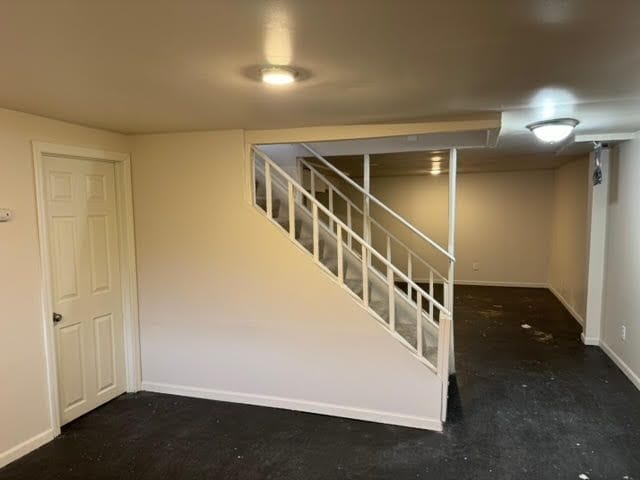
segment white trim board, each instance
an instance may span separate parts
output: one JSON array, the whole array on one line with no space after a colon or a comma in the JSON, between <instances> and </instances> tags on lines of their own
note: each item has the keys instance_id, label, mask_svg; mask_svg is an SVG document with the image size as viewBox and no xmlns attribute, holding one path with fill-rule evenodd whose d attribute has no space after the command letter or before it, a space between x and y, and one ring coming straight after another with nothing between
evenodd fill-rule
<instances>
[{"instance_id":1,"label":"white trim board","mask_svg":"<svg viewBox=\"0 0 640 480\"><path fill-rule=\"evenodd\" d=\"M640 390L640 378L611 348L604 341L600 341L599 344L602 349L629 379L635 386L637 388Z\"/></svg>"},{"instance_id":2,"label":"white trim board","mask_svg":"<svg viewBox=\"0 0 640 480\"><path fill-rule=\"evenodd\" d=\"M0 468L5 466L23 456L33 451L52 440L56 435L53 429L48 429L5 451L0 454Z\"/></svg>"},{"instance_id":3,"label":"white trim board","mask_svg":"<svg viewBox=\"0 0 640 480\"><path fill-rule=\"evenodd\" d=\"M570 305L568 301L561 295L559 291L554 288L550 283L548 288L554 295L563 305L580 325L584 328L585 322L583 316L579 315L572 305Z\"/></svg>"},{"instance_id":4,"label":"white trim board","mask_svg":"<svg viewBox=\"0 0 640 480\"><path fill-rule=\"evenodd\" d=\"M496 281L470 280L455 280L454 285L484 286L506 287L527 288L549 288L547 283L510 282ZM424 277L417 277L413 279L413 281L420 284L429 284L429 279ZM434 284L441 284L444 282L440 279L434 279ZM402 284L402 281L398 282Z\"/></svg>"},{"instance_id":5,"label":"white trim board","mask_svg":"<svg viewBox=\"0 0 640 480\"><path fill-rule=\"evenodd\" d=\"M544 283L526 282L512 282L492 281L470 280L455 280L453 285L466 285L487 286L506 287L529 288L547 288L548 284Z\"/></svg>"},{"instance_id":6,"label":"white trim board","mask_svg":"<svg viewBox=\"0 0 640 480\"><path fill-rule=\"evenodd\" d=\"M584 345L591 346L600 346L600 342L598 338L585 336L584 332L582 333L581 333L580 337Z\"/></svg>"},{"instance_id":7,"label":"white trim board","mask_svg":"<svg viewBox=\"0 0 640 480\"><path fill-rule=\"evenodd\" d=\"M53 325L51 321L52 311L51 275L49 258L47 221L43 179L44 156L59 156L78 159L106 161L114 164L115 172L116 201L119 223L119 239L121 250L120 266L123 297L123 310L125 345L125 361L128 392L134 392L139 389L141 374L136 267L133 216L130 155L126 153L112 152L82 147L54 144L34 141L32 145L36 191L41 272L41 298L42 318L45 342L45 353L51 434L51 438L60 434L60 415L58 401L58 389L55 346Z\"/></svg>"},{"instance_id":8,"label":"white trim board","mask_svg":"<svg viewBox=\"0 0 640 480\"><path fill-rule=\"evenodd\" d=\"M441 432L443 427L440 419L436 418L417 417L403 414L324 403L305 400L212 389L143 381L141 389L145 391L236 403L275 408L361 420L421 429L432 430Z\"/></svg>"}]
</instances>

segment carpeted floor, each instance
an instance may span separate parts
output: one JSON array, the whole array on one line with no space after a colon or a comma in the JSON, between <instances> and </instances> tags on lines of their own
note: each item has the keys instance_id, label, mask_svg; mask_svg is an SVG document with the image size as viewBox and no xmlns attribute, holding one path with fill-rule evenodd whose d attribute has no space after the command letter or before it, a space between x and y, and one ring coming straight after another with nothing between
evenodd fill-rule
<instances>
[{"instance_id":1,"label":"carpeted floor","mask_svg":"<svg viewBox=\"0 0 640 480\"><path fill-rule=\"evenodd\" d=\"M580 327L549 291L533 289L457 286L455 311L457 375L451 387L449 419L443 434L310 414L148 393L125 395L66 426L60 438L0 470L0 479L281 479L435 479L582 479L640 479L640 393L598 347L586 347L579 342Z\"/></svg>"}]
</instances>

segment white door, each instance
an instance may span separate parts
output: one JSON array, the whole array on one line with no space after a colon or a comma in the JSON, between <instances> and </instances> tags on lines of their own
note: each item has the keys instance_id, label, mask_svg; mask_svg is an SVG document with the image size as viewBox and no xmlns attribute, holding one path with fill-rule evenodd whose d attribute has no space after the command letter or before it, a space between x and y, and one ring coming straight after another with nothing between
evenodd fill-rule
<instances>
[{"instance_id":1,"label":"white door","mask_svg":"<svg viewBox=\"0 0 640 480\"><path fill-rule=\"evenodd\" d=\"M60 413L61 425L68 422L123 393L125 389L125 373L122 298L119 260L118 227L115 192L115 171L113 163L46 156L44 160L44 176L52 292L55 330Z\"/></svg>"}]
</instances>

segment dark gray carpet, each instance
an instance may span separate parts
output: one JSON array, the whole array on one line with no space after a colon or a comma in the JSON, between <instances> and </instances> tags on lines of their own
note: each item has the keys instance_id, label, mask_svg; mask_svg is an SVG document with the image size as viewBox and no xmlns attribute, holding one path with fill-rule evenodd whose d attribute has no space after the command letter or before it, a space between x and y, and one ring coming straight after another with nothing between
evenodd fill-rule
<instances>
[{"instance_id":1,"label":"dark gray carpet","mask_svg":"<svg viewBox=\"0 0 640 480\"><path fill-rule=\"evenodd\" d=\"M592 479L640 479L640 393L597 347L584 347L579 341L580 328L561 305L547 290L480 287L457 287L456 296L457 381L451 386L450 415L444 434L288 411L146 393L125 395L65 427L61 437L0 471L0 479L333 479L578 479L581 473ZM520 327L523 322L532 326L527 330Z\"/></svg>"}]
</instances>

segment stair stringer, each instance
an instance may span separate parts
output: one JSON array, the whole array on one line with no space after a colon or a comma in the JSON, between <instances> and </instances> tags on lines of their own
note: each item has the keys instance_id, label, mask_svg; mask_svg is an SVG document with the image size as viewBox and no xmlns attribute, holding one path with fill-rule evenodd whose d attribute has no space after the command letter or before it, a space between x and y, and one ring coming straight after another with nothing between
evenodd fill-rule
<instances>
[{"instance_id":1,"label":"stair stringer","mask_svg":"<svg viewBox=\"0 0 640 480\"><path fill-rule=\"evenodd\" d=\"M222 289L228 294L249 285L252 290L244 292L244 302L229 297L216 311L193 312L187 319L199 328L196 337L180 326L184 319L176 319L172 336L189 341L189 351L180 356L181 369L171 369L171 342L155 353L166 366L149 369L142 390L293 410L423 429L441 431L441 382L437 375L419 361L404 347L370 314L310 259L307 250L295 247L281 228L274 228L259 210L247 204L241 237L235 239L248 249L239 269L224 284L212 286L212 292ZM255 279L263 277L269 271L269 282L257 284Z\"/></svg>"},{"instance_id":2,"label":"stair stringer","mask_svg":"<svg viewBox=\"0 0 640 480\"><path fill-rule=\"evenodd\" d=\"M323 352L315 373L322 371L322 376L329 374L328 366L323 359L331 359L340 365L339 371L330 374L330 393L320 399L309 399L296 403L293 409L357 419L440 431L442 430L441 409L442 383L438 376L409 350L386 328L382 319L369 310L349 291L331 276L327 270L314 262L304 248L290 241L286 232L278 226L272 225L260 210L255 211L291 253L291 261L299 272L288 287L292 289L291 295L303 294L311 307L318 313L322 312L328 323L309 325L315 328L321 327L328 334ZM352 386L365 396L358 402L353 402L345 396L339 384ZM301 283L314 284L322 283L325 288L315 294L299 288ZM338 340L342 346L336 350L332 343ZM274 406L288 407L288 401ZM350 346L346 351L342 350L345 344ZM305 341L300 338L304 349ZM313 382L323 382L317 378Z\"/></svg>"},{"instance_id":3,"label":"stair stringer","mask_svg":"<svg viewBox=\"0 0 640 480\"><path fill-rule=\"evenodd\" d=\"M289 278L292 282L283 283L283 308L287 296L302 296L316 314L322 311L325 321L308 325L314 328L329 328L331 332L324 344L325 349L318 358L322 367L317 366L312 370L327 375L325 359L330 358L340 364L339 371L331 374L329 379L317 382L331 384L338 380L344 386L348 385L365 394L359 402L353 402L343 396L342 387L331 385L332 394L328 397L291 400L277 396L277 402L268 405L310 412L439 431L442 431L441 410L442 382L434 371L405 346L406 341L386 327L384 320L362 304L360 299L338 281L326 267L315 262L309 252L298 243L290 241L289 234L273 219L269 219L258 206L252 208L269 232L269 237L275 235L282 247L271 259L280 258L286 249L289 253L282 259L288 266L295 266L298 271ZM333 350L338 339L342 346L348 345L347 352ZM308 290L307 285L318 285L322 283L322 291ZM301 337L302 348L306 353L305 340ZM282 312L283 317L288 317L290 313ZM389 401L394 407L385 406Z\"/></svg>"},{"instance_id":4,"label":"stair stringer","mask_svg":"<svg viewBox=\"0 0 640 480\"><path fill-rule=\"evenodd\" d=\"M380 303L385 303L387 295L387 280L379 273L371 268L369 273L371 302L366 306L360 296L362 288L362 272L358 273L353 279L360 287L360 291L356 292L349 286L350 282L347 274L343 283L338 282L337 271L333 271L324 264L322 257L319 262L313 262L337 284L347 292L356 302L382 325L389 334L409 350L416 360L424 364L436 373L437 349L437 331L438 325L429 318L425 311L421 314L421 318L423 325L423 336L431 338L431 342L425 341L425 354L429 356L429 360L416 353L415 344L401 334L400 330L407 332L407 328L412 331L407 335L415 341L415 326L409 328L406 323L404 330L397 317L395 331L389 328L388 319L383 318L383 314L374 307L375 299ZM255 205L256 209L264 215L266 220L272 223L289 238L294 245L313 259L310 243L311 238L307 237L306 249L296 232L295 239L291 239L282 222L288 218L288 211L286 187L278 181L272 181L272 198L277 207L273 209L271 219L266 213L266 204ZM311 213L308 207L295 201L295 218L306 230L307 236L311 234ZM415 310L417 306L414 301L407 296L405 292L396 287L397 309L405 308L405 321L406 319L406 308L412 309L410 323L414 324L416 315ZM336 241L336 234L330 230L326 224L319 222L319 236L322 250L333 248ZM359 255L345 245L345 264L349 256ZM261 183L256 178L256 192L264 189ZM388 315L388 308L381 309Z\"/></svg>"}]
</instances>

